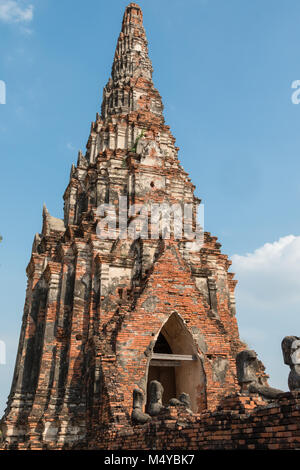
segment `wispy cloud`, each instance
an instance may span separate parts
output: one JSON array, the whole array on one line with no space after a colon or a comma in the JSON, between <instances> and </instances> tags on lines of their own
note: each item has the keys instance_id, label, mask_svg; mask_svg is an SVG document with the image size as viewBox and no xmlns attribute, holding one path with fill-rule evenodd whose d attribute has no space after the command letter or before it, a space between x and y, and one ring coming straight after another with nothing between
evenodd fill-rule
<instances>
[{"instance_id":1,"label":"wispy cloud","mask_svg":"<svg viewBox=\"0 0 300 470\"><path fill-rule=\"evenodd\" d=\"M278 307L285 308L288 302L293 301L300 306L300 236L288 235L272 243L267 243L253 252L244 256L234 255L232 258L234 269L238 271L240 276L243 280L243 284L240 288L254 307L258 303L270 312L278 311Z\"/></svg>"},{"instance_id":2,"label":"wispy cloud","mask_svg":"<svg viewBox=\"0 0 300 470\"><path fill-rule=\"evenodd\" d=\"M76 149L74 145L72 143L68 142L66 146L68 150L74 151Z\"/></svg>"},{"instance_id":3,"label":"wispy cloud","mask_svg":"<svg viewBox=\"0 0 300 470\"><path fill-rule=\"evenodd\" d=\"M33 19L33 12L34 8L32 4L25 4L25 2L21 0L0 0L0 21L7 23L24 23L29 24Z\"/></svg>"},{"instance_id":4,"label":"wispy cloud","mask_svg":"<svg viewBox=\"0 0 300 470\"><path fill-rule=\"evenodd\" d=\"M261 360L265 363L273 385L283 389L287 389L287 377L289 370L283 363L281 348L281 340L288 335L299 335L300 329L299 317L300 313L300 236L288 235L274 242L265 244L251 253L244 255L234 255L232 269L236 274L238 280L237 293L237 316L241 337L253 348L257 351Z\"/></svg>"}]
</instances>

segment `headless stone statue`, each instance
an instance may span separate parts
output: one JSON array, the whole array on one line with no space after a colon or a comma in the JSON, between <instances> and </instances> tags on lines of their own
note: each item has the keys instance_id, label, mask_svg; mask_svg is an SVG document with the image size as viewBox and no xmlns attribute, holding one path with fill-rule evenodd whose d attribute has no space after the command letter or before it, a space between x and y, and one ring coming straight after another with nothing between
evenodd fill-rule
<instances>
[{"instance_id":1,"label":"headless stone statue","mask_svg":"<svg viewBox=\"0 0 300 470\"><path fill-rule=\"evenodd\" d=\"M179 400L186 408L190 410L191 408L191 402L190 397L187 393L183 393L179 396Z\"/></svg>"},{"instance_id":2,"label":"headless stone statue","mask_svg":"<svg viewBox=\"0 0 300 470\"><path fill-rule=\"evenodd\" d=\"M179 399L174 398L170 399L169 404L171 406L184 405L185 407L188 411L191 411L191 403L190 396L186 393L182 393L179 397Z\"/></svg>"},{"instance_id":3,"label":"headless stone statue","mask_svg":"<svg viewBox=\"0 0 300 470\"><path fill-rule=\"evenodd\" d=\"M282 344L282 349L284 361L285 364L289 365L291 370L288 379L288 384L290 391L296 390L300 390L300 338L295 336L288 336L283 339Z\"/></svg>"},{"instance_id":4,"label":"headless stone statue","mask_svg":"<svg viewBox=\"0 0 300 470\"><path fill-rule=\"evenodd\" d=\"M133 394L133 410L131 416L132 420L134 424L144 424L148 422L151 418L148 414L144 413L142 409L144 400L144 396L143 392L138 389L134 389Z\"/></svg>"},{"instance_id":5,"label":"headless stone statue","mask_svg":"<svg viewBox=\"0 0 300 470\"><path fill-rule=\"evenodd\" d=\"M254 393L261 395L263 398L271 400L276 399L279 395L283 393L281 390L276 389L269 386L267 382L267 377L264 373L264 367L262 363L258 360L256 352L253 350L244 350L238 354L236 358L237 372L238 381L241 388L243 392Z\"/></svg>"},{"instance_id":6,"label":"headless stone statue","mask_svg":"<svg viewBox=\"0 0 300 470\"><path fill-rule=\"evenodd\" d=\"M162 399L164 390L162 384L155 380L150 382L150 389L149 387L150 395L150 402L148 410L148 413L152 416L157 416L161 411L165 409L165 408L162 404Z\"/></svg>"}]
</instances>

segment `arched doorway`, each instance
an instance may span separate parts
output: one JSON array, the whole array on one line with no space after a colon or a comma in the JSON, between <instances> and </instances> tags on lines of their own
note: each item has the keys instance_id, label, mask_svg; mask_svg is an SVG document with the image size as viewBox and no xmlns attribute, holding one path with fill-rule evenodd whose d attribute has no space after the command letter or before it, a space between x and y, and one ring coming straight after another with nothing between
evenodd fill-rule
<instances>
[{"instance_id":1,"label":"arched doorway","mask_svg":"<svg viewBox=\"0 0 300 470\"><path fill-rule=\"evenodd\" d=\"M169 363L169 364L165 361L154 359L150 361L148 374L148 378L147 397L149 397L149 385L152 380L157 380L163 385L164 389L163 400L163 404L166 405L170 399L176 397L176 384L175 363ZM160 333L153 350L154 355L159 354L167 354L171 355L172 353L170 346L161 331ZM146 410L148 407L149 399L146 406Z\"/></svg>"},{"instance_id":2,"label":"arched doorway","mask_svg":"<svg viewBox=\"0 0 300 470\"><path fill-rule=\"evenodd\" d=\"M180 394L184 392L189 394L191 399L192 409L196 413L201 411L206 408L206 393L205 386L206 382L202 362L193 339L185 324L177 313L173 313L169 318L162 328L157 338L149 365L148 374L147 397L149 397L149 385L152 380L157 380L164 386L163 404L166 406L171 398L178 398ZM148 400L147 398L146 411L148 406Z\"/></svg>"}]
</instances>

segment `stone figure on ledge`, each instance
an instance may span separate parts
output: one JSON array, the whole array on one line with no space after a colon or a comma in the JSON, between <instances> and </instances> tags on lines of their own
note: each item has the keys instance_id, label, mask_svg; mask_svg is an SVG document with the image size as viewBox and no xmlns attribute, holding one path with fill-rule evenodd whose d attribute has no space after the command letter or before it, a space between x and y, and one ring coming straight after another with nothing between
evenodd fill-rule
<instances>
[{"instance_id":1,"label":"stone figure on ledge","mask_svg":"<svg viewBox=\"0 0 300 470\"><path fill-rule=\"evenodd\" d=\"M133 410L131 416L132 420L134 424L144 424L148 422L151 418L152 417L143 412L143 408L144 396L143 392L138 389L134 389L133 394Z\"/></svg>"},{"instance_id":2,"label":"stone figure on ledge","mask_svg":"<svg viewBox=\"0 0 300 470\"><path fill-rule=\"evenodd\" d=\"M242 392L259 394L259 395L268 400L275 400L283 391L270 387L267 382L267 376L264 372L264 367L261 361L258 360L256 352L253 350L244 350L239 353L236 358L237 374L238 381Z\"/></svg>"},{"instance_id":3,"label":"stone figure on ledge","mask_svg":"<svg viewBox=\"0 0 300 470\"><path fill-rule=\"evenodd\" d=\"M161 411L165 409L165 408L162 403L162 400L164 389L161 383L155 380L154 380L150 382L150 389L149 387L150 395L150 402L148 411L151 416L157 416Z\"/></svg>"},{"instance_id":4,"label":"stone figure on ledge","mask_svg":"<svg viewBox=\"0 0 300 470\"><path fill-rule=\"evenodd\" d=\"M187 410L187 411L191 411L191 403L190 396L186 393L182 393L179 397L179 399L174 398L170 399L169 404L171 406L184 405Z\"/></svg>"},{"instance_id":5,"label":"stone figure on ledge","mask_svg":"<svg viewBox=\"0 0 300 470\"><path fill-rule=\"evenodd\" d=\"M162 401L164 389L161 383L155 380L150 383L149 389L150 397L150 403L148 407L148 414L143 412L144 394L142 391L137 388L134 389L133 394L133 408L131 416L132 422L134 424L144 424L151 420L151 418L159 415L163 411L168 409L168 407L163 406ZM178 399L174 398L169 401L169 406L183 405L188 413L193 414L191 410L191 405L190 396L186 393L181 393Z\"/></svg>"},{"instance_id":6,"label":"stone figure on ledge","mask_svg":"<svg viewBox=\"0 0 300 470\"><path fill-rule=\"evenodd\" d=\"M288 379L288 384L290 391L296 390L300 390L300 338L295 336L288 336L283 339L281 346L282 346L283 357L285 365L289 365L291 370Z\"/></svg>"}]
</instances>

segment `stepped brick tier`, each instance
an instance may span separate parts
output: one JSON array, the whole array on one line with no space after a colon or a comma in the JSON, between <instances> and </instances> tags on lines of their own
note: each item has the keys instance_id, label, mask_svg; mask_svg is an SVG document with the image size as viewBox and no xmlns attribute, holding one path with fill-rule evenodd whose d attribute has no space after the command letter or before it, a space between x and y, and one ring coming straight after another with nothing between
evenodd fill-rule
<instances>
[{"instance_id":1,"label":"stepped brick tier","mask_svg":"<svg viewBox=\"0 0 300 470\"><path fill-rule=\"evenodd\" d=\"M180 164L174 138L164 120L162 100L152 81L152 70L140 6L132 3L126 9L113 63L111 77L104 89L102 109L92 124L85 155L79 151L77 166L72 166L69 183L64 195L64 220L52 217L44 206L42 233L35 236L31 259L27 269L28 283L21 334L12 386L2 423L3 447L25 449L100 448L217 448L225 441L229 447L247 446L254 426L260 426L262 444L274 437L272 419L282 434L273 443L299 442L299 438L290 439L293 430L299 434L299 428L292 421L292 416L299 418L299 398L294 395L287 399L289 415L285 422L281 415L285 402L274 405L246 387L247 380L238 380L236 358L246 347L240 339L235 315L234 276L229 270L231 262L221 251L217 238L206 232L200 249L192 251L187 237L176 238L174 226L169 237L128 238L121 236L120 225L116 227L118 237L100 238L96 228L103 219L97 208L105 203L127 213L128 207L119 207L120 196L127 197L128 205L189 204L193 209L192 224L196 227L195 215L200 201L194 194L195 187ZM161 411L154 417L147 414L150 400L149 384L154 382L164 389L159 405ZM256 359L255 380L268 387L263 365ZM242 420L240 407L251 415ZM131 416L144 420L145 424L134 423ZM264 422L258 425L259 415Z\"/></svg>"}]
</instances>

